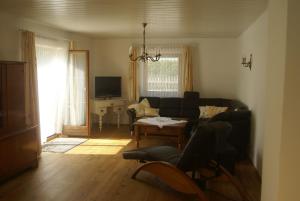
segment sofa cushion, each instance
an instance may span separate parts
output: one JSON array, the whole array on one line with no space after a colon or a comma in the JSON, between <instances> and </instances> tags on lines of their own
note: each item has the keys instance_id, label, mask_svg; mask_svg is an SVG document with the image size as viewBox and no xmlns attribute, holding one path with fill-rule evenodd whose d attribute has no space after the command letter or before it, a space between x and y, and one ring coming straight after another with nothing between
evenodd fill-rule
<instances>
[{"instance_id":1,"label":"sofa cushion","mask_svg":"<svg viewBox=\"0 0 300 201\"><path fill-rule=\"evenodd\" d=\"M160 103L159 110L160 116L171 117L181 117L181 113L180 115L181 109L181 104L182 98L162 98L160 99Z\"/></svg>"},{"instance_id":2,"label":"sofa cushion","mask_svg":"<svg viewBox=\"0 0 300 201\"><path fill-rule=\"evenodd\" d=\"M160 104L160 98L158 97L141 97L140 96L139 101L141 101L145 98L147 98L148 101L150 105L150 107L155 108L159 108Z\"/></svg>"},{"instance_id":3,"label":"sofa cushion","mask_svg":"<svg viewBox=\"0 0 300 201\"><path fill-rule=\"evenodd\" d=\"M148 107L149 108L145 108L145 116L150 116L148 117L152 116L150 117L155 117L159 116L159 109L158 108L154 108Z\"/></svg>"},{"instance_id":4,"label":"sofa cushion","mask_svg":"<svg viewBox=\"0 0 300 201\"><path fill-rule=\"evenodd\" d=\"M200 99L199 100L199 105L202 106L212 106L225 107L227 106L228 108L231 104L229 100L220 98L202 98Z\"/></svg>"},{"instance_id":5,"label":"sofa cushion","mask_svg":"<svg viewBox=\"0 0 300 201\"><path fill-rule=\"evenodd\" d=\"M181 106L181 117L186 117L190 119L196 119L198 118L200 113L198 108L199 106L199 99L185 99L185 97L182 101Z\"/></svg>"},{"instance_id":6,"label":"sofa cushion","mask_svg":"<svg viewBox=\"0 0 300 201\"><path fill-rule=\"evenodd\" d=\"M131 159L143 161L167 161L174 165L176 165L177 162L180 156L180 154L177 148L169 146L154 146L156 147L151 147L141 148L133 150L125 151L123 153L123 158L126 159Z\"/></svg>"},{"instance_id":7,"label":"sofa cushion","mask_svg":"<svg viewBox=\"0 0 300 201\"><path fill-rule=\"evenodd\" d=\"M189 91L185 91L184 94L184 98L183 96L184 99L193 100L198 100L200 97L199 92Z\"/></svg>"}]
</instances>

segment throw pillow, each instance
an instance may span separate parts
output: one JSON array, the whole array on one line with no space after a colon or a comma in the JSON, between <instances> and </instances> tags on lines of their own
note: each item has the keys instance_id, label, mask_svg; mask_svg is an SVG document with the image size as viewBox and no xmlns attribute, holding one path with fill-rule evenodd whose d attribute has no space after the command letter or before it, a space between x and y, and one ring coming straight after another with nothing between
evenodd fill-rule
<instances>
[{"instance_id":1,"label":"throw pillow","mask_svg":"<svg viewBox=\"0 0 300 201\"><path fill-rule=\"evenodd\" d=\"M145 98L139 103L142 108L149 108L150 106L150 104L147 98Z\"/></svg>"},{"instance_id":2,"label":"throw pillow","mask_svg":"<svg viewBox=\"0 0 300 201\"><path fill-rule=\"evenodd\" d=\"M145 116L150 116L155 117L159 116L159 109L155 108L147 107L145 109Z\"/></svg>"},{"instance_id":3,"label":"throw pillow","mask_svg":"<svg viewBox=\"0 0 300 201\"><path fill-rule=\"evenodd\" d=\"M199 118L211 118L216 115L220 113L225 112L228 108L229 107L225 107L209 106L200 106L199 109L200 110L200 114Z\"/></svg>"},{"instance_id":4,"label":"throw pillow","mask_svg":"<svg viewBox=\"0 0 300 201\"><path fill-rule=\"evenodd\" d=\"M145 108L150 108L150 104L148 100L145 97L140 103L134 104L128 106L129 109L135 109L136 115L136 117L141 117L145 116Z\"/></svg>"},{"instance_id":5,"label":"throw pillow","mask_svg":"<svg viewBox=\"0 0 300 201\"><path fill-rule=\"evenodd\" d=\"M131 104L133 105L129 105L128 108L129 109L134 109L136 113L136 117L143 117L145 115L145 111L144 110L140 105L141 104Z\"/></svg>"}]
</instances>

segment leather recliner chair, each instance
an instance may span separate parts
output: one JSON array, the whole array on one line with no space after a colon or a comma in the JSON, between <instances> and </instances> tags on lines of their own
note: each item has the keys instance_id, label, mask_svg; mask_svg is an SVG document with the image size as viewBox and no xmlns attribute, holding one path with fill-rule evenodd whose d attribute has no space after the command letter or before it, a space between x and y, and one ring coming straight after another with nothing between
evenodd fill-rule
<instances>
[{"instance_id":1,"label":"leather recliner chair","mask_svg":"<svg viewBox=\"0 0 300 201\"><path fill-rule=\"evenodd\" d=\"M200 123L191 131L192 133L190 138L186 146L182 152L179 152L175 147L167 146L159 146L137 149L123 152L123 158L137 160L144 163L136 170L132 176L133 179L141 171L145 171L153 174L161 179L171 187L180 192L195 195L199 201L206 201L208 200L202 190L197 184L198 181L194 177L190 177L185 173L190 171L194 172L199 169L208 167L212 168L215 174L214 178L224 174L232 183L236 187L244 201L248 201L248 196L240 185L236 182L228 171L220 163L223 155L232 155L233 158L236 153L234 147L227 143L227 139L230 134L232 128L230 124L226 122L213 122L209 123ZM210 177L200 181L203 187Z\"/></svg>"}]
</instances>

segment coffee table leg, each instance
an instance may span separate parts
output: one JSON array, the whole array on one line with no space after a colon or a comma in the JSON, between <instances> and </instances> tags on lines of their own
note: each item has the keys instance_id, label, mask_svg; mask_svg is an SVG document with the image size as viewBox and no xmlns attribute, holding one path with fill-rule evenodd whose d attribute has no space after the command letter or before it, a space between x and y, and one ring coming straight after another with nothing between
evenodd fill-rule
<instances>
[{"instance_id":1,"label":"coffee table leg","mask_svg":"<svg viewBox=\"0 0 300 201\"><path fill-rule=\"evenodd\" d=\"M182 150L184 141L184 134L182 133L181 132L178 136L178 149L181 150Z\"/></svg>"},{"instance_id":2,"label":"coffee table leg","mask_svg":"<svg viewBox=\"0 0 300 201\"><path fill-rule=\"evenodd\" d=\"M181 150L181 142L182 144L181 139L181 135L178 135L178 149Z\"/></svg>"},{"instance_id":3,"label":"coffee table leg","mask_svg":"<svg viewBox=\"0 0 300 201\"><path fill-rule=\"evenodd\" d=\"M139 148L139 128L136 124L134 127L134 131L136 142L136 147Z\"/></svg>"}]
</instances>

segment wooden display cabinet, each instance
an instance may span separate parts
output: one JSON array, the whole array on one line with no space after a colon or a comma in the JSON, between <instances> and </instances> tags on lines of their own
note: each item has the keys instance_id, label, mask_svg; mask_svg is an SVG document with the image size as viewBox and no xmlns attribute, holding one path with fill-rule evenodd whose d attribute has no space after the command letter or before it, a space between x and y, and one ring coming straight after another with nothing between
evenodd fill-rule
<instances>
[{"instance_id":1,"label":"wooden display cabinet","mask_svg":"<svg viewBox=\"0 0 300 201\"><path fill-rule=\"evenodd\" d=\"M38 125L26 125L26 100L30 102L29 96L26 92L25 87L27 86L25 74L25 62L16 62L0 61L0 135L0 182L30 167L37 166L38 162L38 146L37 137Z\"/></svg>"}]
</instances>

